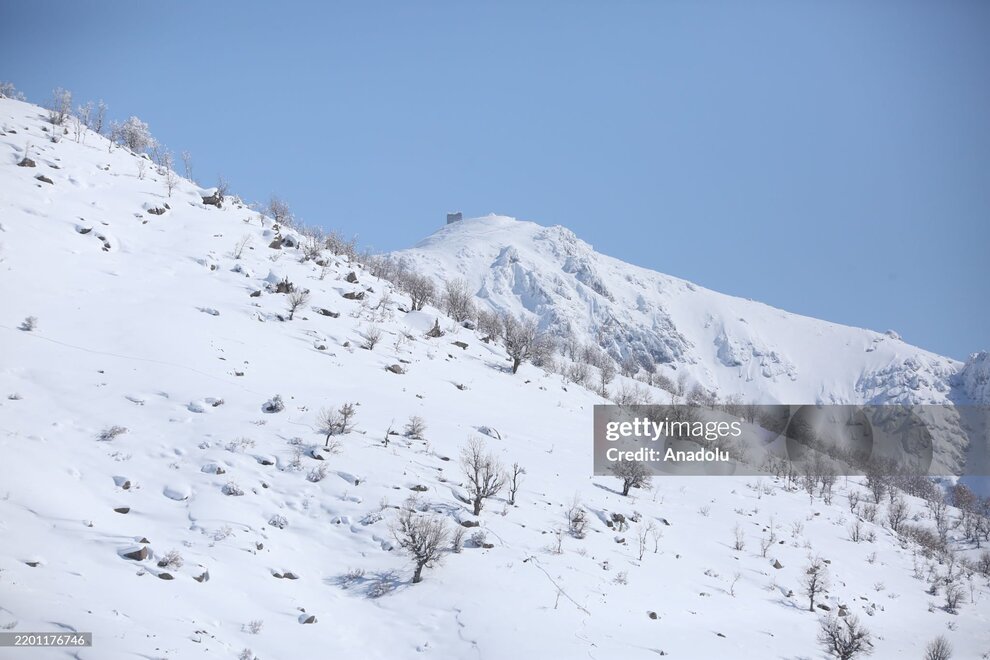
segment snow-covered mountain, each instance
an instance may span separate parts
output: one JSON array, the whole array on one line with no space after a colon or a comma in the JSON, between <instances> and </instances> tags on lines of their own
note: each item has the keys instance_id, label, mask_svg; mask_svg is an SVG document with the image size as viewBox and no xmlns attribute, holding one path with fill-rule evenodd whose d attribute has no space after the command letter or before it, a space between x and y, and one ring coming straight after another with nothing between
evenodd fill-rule
<instances>
[{"instance_id":1,"label":"snow-covered mountain","mask_svg":"<svg viewBox=\"0 0 990 660\"><path fill-rule=\"evenodd\" d=\"M92 631L93 648L0 652L0 657L99 660L130 658L596 658L825 658L815 639L825 613L857 616L871 632L874 658L918 657L927 641L944 634L963 659L990 652L989 577L960 563L980 556L955 526L946 533L952 555L927 553L887 522L890 502L867 506L868 491L857 479L839 480L829 503L777 478L664 478L623 498L614 478L591 476L591 418L599 396L529 364L510 375L504 350L430 307L410 313L408 297L343 252L299 249L304 238L231 198L218 207L203 202L212 192L180 178L172 188L151 162L89 131L53 129L38 106L0 98L0 593L0 629L6 632ZM628 326L628 340L726 389L730 381L763 398L871 398L878 393L951 397L960 365L885 337L791 316L597 256L566 232L492 218L445 229L432 243L463 234L465 241L439 265L477 281L496 305L556 312L577 331L591 330L602 307ZM482 438L497 461L526 468L513 505L505 488L473 516L458 456L471 438ZM452 537L439 564L427 568L419 585L390 527L409 510L445 523ZM826 559L829 582L812 609L802 587L813 554ZM353 427L326 438L320 410L354 404ZM919 498L906 497L911 527L935 530L931 512ZM973 397L986 392L986 355L959 385ZM948 582L966 590L955 608L943 604ZM835 367L823 343L858 359ZM815 352L773 325L813 337ZM310 297L289 314L289 287ZM426 422L423 433L404 432L413 416ZM503 234L517 235L515 252L505 249ZM436 321L446 335L426 336ZM490 226L490 247L477 233Z\"/></svg>"},{"instance_id":2,"label":"snow-covered mountain","mask_svg":"<svg viewBox=\"0 0 990 660\"><path fill-rule=\"evenodd\" d=\"M685 371L697 382L726 398L736 394L743 401L758 403L901 403L990 402L986 388L986 356L973 355L970 366L907 344L892 332L882 333L844 326L782 311L754 301L720 294L695 284L602 255L563 226L548 226L492 215L450 223L412 248L391 253L391 257L419 271L432 273L443 279L464 279L479 302L495 311L534 316L556 335L603 347L619 362L630 356L641 365L654 364L671 375Z\"/></svg>"}]
</instances>

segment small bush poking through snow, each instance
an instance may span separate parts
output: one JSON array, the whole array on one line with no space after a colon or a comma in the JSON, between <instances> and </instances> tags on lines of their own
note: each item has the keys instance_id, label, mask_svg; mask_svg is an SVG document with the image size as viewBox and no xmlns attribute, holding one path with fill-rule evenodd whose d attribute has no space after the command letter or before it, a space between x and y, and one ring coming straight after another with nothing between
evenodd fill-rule
<instances>
[{"instance_id":1,"label":"small bush poking through snow","mask_svg":"<svg viewBox=\"0 0 990 660\"><path fill-rule=\"evenodd\" d=\"M177 569L182 567L183 563L183 559L181 555L178 551L173 549L168 552L159 560L158 565L161 568Z\"/></svg>"},{"instance_id":2,"label":"small bush poking through snow","mask_svg":"<svg viewBox=\"0 0 990 660\"><path fill-rule=\"evenodd\" d=\"M307 476L307 480L314 483L322 481L326 476L328 472L328 468L325 463L321 463L318 467L312 469Z\"/></svg>"},{"instance_id":3,"label":"small bush poking through snow","mask_svg":"<svg viewBox=\"0 0 990 660\"><path fill-rule=\"evenodd\" d=\"M235 482L231 481L224 485L222 489L223 494L230 496L240 496L244 495L244 491Z\"/></svg>"},{"instance_id":4,"label":"small bush poking through snow","mask_svg":"<svg viewBox=\"0 0 990 660\"><path fill-rule=\"evenodd\" d=\"M277 393L273 398L267 401L262 408L265 413L277 413L283 411L285 406L281 396Z\"/></svg>"},{"instance_id":5,"label":"small bush poking through snow","mask_svg":"<svg viewBox=\"0 0 990 660\"><path fill-rule=\"evenodd\" d=\"M421 417L415 415L410 417L404 429L404 435L409 438L418 440L422 440L426 429L426 425L425 420Z\"/></svg>"},{"instance_id":6,"label":"small bush poking through snow","mask_svg":"<svg viewBox=\"0 0 990 660\"><path fill-rule=\"evenodd\" d=\"M279 529L283 529L288 526L288 521L283 515L279 514L274 514L268 522L269 525L275 527Z\"/></svg>"},{"instance_id":7,"label":"small bush poking through snow","mask_svg":"<svg viewBox=\"0 0 990 660\"><path fill-rule=\"evenodd\" d=\"M108 427L104 429L99 433L98 438L101 441L109 441L114 439L120 435L127 433L128 429L122 426L114 425L115 426Z\"/></svg>"},{"instance_id":8,"label":"small bush poking through snow","mask_svg":"<svg viewBox=\"0 0 990 660\"><path fill-rule=\"evenodd\" d=\"M251 634L259 634L263 628L264 624L263 620L257 619L251 621L245 625L244 629Z\"/></svg>"},{"instance_id":9,"label":"small bush poking through snow","mask_svg":"<svg viewBox=\"0 0 990 660\"><path fill-rule=\"evenodd\" d=\"M27 316L24 320L20 326L20 330L29 332L34 330L37 326L37 318L33 316Z\"/></svg>"}]
</instances>

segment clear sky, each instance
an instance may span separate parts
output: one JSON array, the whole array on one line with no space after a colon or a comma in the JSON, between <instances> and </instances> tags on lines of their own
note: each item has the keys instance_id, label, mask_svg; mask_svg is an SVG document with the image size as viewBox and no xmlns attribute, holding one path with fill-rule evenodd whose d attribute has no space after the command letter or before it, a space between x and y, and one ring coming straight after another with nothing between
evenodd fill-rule
<instances>
[{"instance_id":1,"label":"clear sky","mask_svg":"<svg viewBox=\"0 0 990 660\"><path fill-rule=\"evenodd\" d=\"M908 341L958 358L990 345L990 2L953 0L853 2L395 2L4 2L0 3L0 75L40 103L55 85L71 89L77 101L104 98L116 119L136 114L173 150L193 152L195 178L210 186L221 172L244 199L262 201L277 192L305 223L338 228L378 251L407 247L439 228L448 209L474 216L493 212L570 228L602 252L719 290L813 316L878 330L895 329Z\"/></svg>"}]
</instances>

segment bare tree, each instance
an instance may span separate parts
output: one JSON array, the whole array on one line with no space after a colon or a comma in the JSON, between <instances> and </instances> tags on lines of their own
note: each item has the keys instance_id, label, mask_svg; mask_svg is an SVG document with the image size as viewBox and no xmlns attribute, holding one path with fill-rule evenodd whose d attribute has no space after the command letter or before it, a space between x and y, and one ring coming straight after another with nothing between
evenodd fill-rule
<instances>
[{"instance_id":1,"label":"bare tree","mask_svg":"<svg viewBox=\"0 0 990 660\"><path fill-rule=\"evenodd\" d=\"M267 209L268 215L272 218L275 223L284 226L291 226L293 222L293 216L288 204L273 194L268 202Z\"/></svg>"},{"instance_id":2,"label":"bare tree","mask_svg":"<svg viewBox=\"0 0 990 660\"><path fill-rule=\"evenodd\" d=\"M551 354L553 346L551 338L545 333L539 330L537 322L531 319L519 319L506 313L501 318L505 348L512 361L511 373L515 374L523 362L530 361L536 364L540 364Z\"/></svg>"},{"instance_id":3,"label":"bare tree","mask_svg":"<svg viewBox=\"0 0 990 660\"><path fill-rule=\"evenodd\" d=\"M628 496L631 488L640 488L645 486L650 482L651 478L648 471L643 463L636 461L619 461L611 466L610 471L623 482L622 491L622 496Z\"/></svg>"},{"instance_id":4,"label":"bare tree","mask_svg":"<svg viewBox=\"0 0 990 660\"><path fill-rule=\"evenodd\" d=\"M60 87L53 89L51 97L45 106L48 111L48 120L54 126L62 126L71 113L72 99L72 93Z\"/></svg>"},{"instance_id":5,"label":"bare tree","mask_svg":"<svg viewBox=\"0 0 990 660\"><path fill-rule=\"evenodd\" d=\"M603 354L603 359L598 363L599 379L600 384L599 393L602 397L608 397L607 385L615 378L616 372L616 366L609 356Z\"/></svg>"},{"instance_id":6,"label":"bare tree","mask_svg":"<svg viewBox=\"0 0 990 660\"><path fill-rule=\"evenodd\" d=\"M423 568L432 566L440 561L449 536L444 519L433 515L421 515L410 509L404 509L392 525L391 531L398 544L413 558L415 568L412 583L421 583Z\"/></svg>"},{"instance_id":7,"label":"bare tree","mask_svg":"<svg viewBox=\"0 0 990 660\"><path fill-rule=\"evenodd\" d=\"M307 303L309 299L309 293L305 291L296 291L288 294L287 301L289 315L288 318L289 321L293 320L296 311Z\"/></svg>"},{"instance_id":8,"label":"bare tree","mask_svg":"<svg viewBox=\"0 0 990 660\"><path fill-rule=\"evenodd\" d=\"M192 157L191 153L187 150L183 150L181 153L181 158L183 163L184 171L184 175L186 179L192 180L193 164Z\"/></svg>"},{"instance_id":9,"label":"bare tree","mask_svg":"<svg viewBox=\"0 0 990 660\"><path fill-rule=\"evenodd\" d=\"M522 482L522 476L526 474L526 470L516 462L514 462L509 473L509 498L508 503L511 505L515 505L516 495Z\"/></svg>"},{"instance_id":10,"label":"bare tree","mask_svg":"<svg viewBox=\"0 0 990 660\"><path fill-rule=\"evenodd\" d=\"M826 565L822 559L818 557L814 557L806 569L803 584L804 593L809 597L809 611L814 611L816 597L828 589L828 577Z\"/></svg>"},{"instance_id":11,"label":"bare tree","mask_svg":"<svg viewBox=\"0 0 990 660\"><path fill-rule=\"evenodd\" d=\"M494 312L482 309L477 312L477 323L479 332L492 339L496 339L502 335L502 326L500 316Z\"/></svg>"},{"instance_id":12,"label":"bare tree","mask_svg":"<svg viewBox=\"0 0 990 660\"><path fill-rule=\"evenodd\" d=\"M371 325L366 330L361 333L363 340L362 348L369 350L373 350L380 341L382 337L382 331L377 325Z\"/></svg>"},{"instance_id":13,"label":"bare tree","mask_svg":"<svg viewBox=\"0 0 990 660\"><path fill-rule=\"evenodd\" d=\"M448 315L458 322L462 322L475 316L475 308L471 294L466 281L462 279L455 279L445 282L442 300L444 309Z\"/></svg>"},{"instance_id":14,"label":"bare tree","mask_svg":"<svg viewBox=\"0 0 990 660\"><path fill-rule=\"evenodd\" d=\"M161 165L165 179L165 183L168 196L170 197L174 189L178 186L179 180L174 171L173 155L167 148L162 155Z\"/></svg>"},{"instance_id":15,"label":"bare tree","mask_svg":"<svg viewBox=\"0 0 990 660\"><path fill-rule=\"evenodd\" d=\"M435 297L435 287L432 279L426 276L413 273L408 273L400 282L402 289L410 296L412 309L416 311L422 310L425 305Z\"/></svg>"},{"instance_id":16,"label":"bare tree","mask_svg":"<svg viewBox=\"0 0 990 660\"><path fill-rule=\"evenodd\" d=\"M461 466L468 483L468 488L473 507L473 515L480 515L485 499L492 497L502 489L506 482L506 475L499 461L491 453L487 453L485 445L480 439L471 439L461 454Z\"/></svg>"},{"instance_id":17,"label":"bare tree","mask_svg":"<svg viewBox=\"0 0 990 660\"><path fill-rule=\"evenodd\" d=\"M899 532L909 513L909 508L904 498L894 494L891 499L888 508L888 522L892 531Z\"/></svg>"},{"instance_id":18,"label":"bare tree","mask_svg":"<svg viewBox=\"0 0 990 660\"><path fill-rule=\"evenodd\" d=\"M317 422L320 426L321 432L326 435L326 446L330 446L330 441L332 436L350 433L354 428L353 418L356 416L356 406L352 403L345 403L339 410L335 408L325 408L320 411Z\"/></svg>"},{"instance_id":19,"label":"bare tree","mask_svg":"<svg viewBox=\"0 0 990 660\"><path fill-rule=\"evenodd\" d=\"M928 644L925 652L924 660L950 660L952 653L952 646L944 636L939 635Z\"/></svg>"},{"instance_id":20,"label":"bare tree","mask_svg":"<svg viewBox=\"0 0 990 660\"><path fill-rule=\"evenodd\" d=\"M830 616L822 620L818 638L819 643L825 648L826 652L840 660L853 660L858 656L865 656L873 652L870 632L860 624L857 617L851 614L841 619L834 616Z\"/></svg>"}]
</instances>

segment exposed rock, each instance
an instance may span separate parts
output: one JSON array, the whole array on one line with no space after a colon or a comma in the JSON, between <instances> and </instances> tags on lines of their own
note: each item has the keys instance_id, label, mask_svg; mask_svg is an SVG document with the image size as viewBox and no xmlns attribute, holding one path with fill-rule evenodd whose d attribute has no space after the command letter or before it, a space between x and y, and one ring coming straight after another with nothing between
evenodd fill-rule
<instances>
[{"instance_id":1,"label":"exposed rock","mask_svg":"<svg viewBox=\"0 0 990 660\"><path fill-rule=\"evenodd\" d=\"M53 185L54 181L48 177L42 174L38 174L35 178L40 181Z\"/></svg>"},{"instance_id":2,"label":"exposed rock","mask_svg":"<svg viewBox=\"0 0 990 660\"><path fill-rule=\"evenodd\" d=\"M443 336L445 333L440 329L439 322L438 318L435 322L433 327L426 334L427 337L432 338L437 338Z\"/></svg>"},{"instance_id":3,"label":"exposed rock","mask_svg":"<svg viewBox=\"0 0 990 660\"><path fill-rule=\"evenodd\" d=\"M114 511L121 514L125 514L129 513L130 509L130 507L118 507L114 509Z\"/></svg>"},{"instance_id":4,"label":"exposed rock","mask_svg":"<svg viewBox=\"0 0 990 660\"><path fill-rule=\"evenodd\" d=\"M256 290L249 294L249 297L260 297L262 292L260 291L262 290Z\"/></svg>"},{"instance_id":5,"label":"exposed rock","mask_svg":"<svg viewBox=\"0 0 990 660\"><path fill-rule=\"evenodd\" d=\"M462 341L456 341L452 344L462 349L463 350L467 348L468 344Z\"/></svg>"},{"instance_id":6,"label":"exposed rock","mask_svg":"<svg viewBox=\"0 0 990 660\"><path fill-rule=\"evenodd\" d=\"M468 520L467 521L463 521L460 523L463 527L470 528L477 527L481 524L477 521L472 521Z\"/></svg>"},{"instance_id":7,"label":"exposed rock","mask_svg":"<svg viewBox=\"0 0 990 660\"><path fill-rule=\"evenodd\" d=\"M780 561L775 559L773 565L772 563L773 568L778 569L778 570L783 568L783 565L779 562Z\"/></svg>"},{"instance_id":8,"label":"exposed rock","mask_svg":"<svg viewBox=\"0 0 990 660\"><path fill-rule=\"evenodd\" d=\"M428 490L428 489L429 488L424 485L420 484L413 486L410 489L413 491L420 492L424 492Z\"/></svg>"},{"instance_id":9,"label":"exposed rock","mask_svg":"<svg viewBox=\"0 0 990 660\"><path fill-rule=\"evenodd\" d=\"M131 560L138 561L142 561L146 559L150 556L150 552L147 546L145 544L139 548L121 554L122 557Z\"/></svg>"},{"instance_id":10,"label":"exposed rock","mask_svg":"<svg viewBox=\"0 0 990 660\"><path fill-rule=\"evenodd\" d=\"M203 204L216 206L218 208L222 208L222 204L223 198L218 192L214 192L214 193L208 196L202 196Z\"/></svg>"},{"instance_id":11,"label":"exposed rock","mask_svg":"<svg viewBox=\"0 0 990 660\"><path fill-rule=\"evenodd\" d=\"M348 292L343 294L343 298L350 300L363 300L365 296L365 292L361 291L357 292Z\"/></svg>"},{"instance_id":12,"label":"exposed rock","mask_svg":"<svg viewBox=\"0 0 990 660\"><path fill-rule=\"evenodd\" d=\"M657 613L654 611L649 611L648 613L648 617L653 620L657 620L659 618Z\"/></svg>"},{"instance_id":13,"label":"exposed rock","mask_svg":"<svg viewBox=\"0 0 990 660\"><path fill-rule=\"evenodd\" d=\"M148 213L159 216L164 214L166 211L166 209L161 207L154 207L146 209Z\"/></svg>"},{"instance_id":14,"label":"exposed rock","mask_svg":"<svg viewBox=\"0 0 990 660\"><path fill-rule=\"evenodd\" d=\"M193 578L196 581L201 583L209 581L210 577L208 569L200 575Z\"/></svg>"},{"instance_id":15,"label":"exposed rock","mask_svg":"<svg viewBox=\"0 0 990 660\"><path fill-rule=\"evenodd\" d=\"M166 572L163 572L159 573L157 577L163 580L173 580L174 578L170 573Z\"/></svg>"},{"instance_id":16,"label":"exposed rock","mask_svg":"<svg viewBox=\"0 0 990 660\"><path fill-rule=\"evenodd\" d=\"M341 315L337 312L333 312L324 308L318 308L317 311L319 314L333 318L337 318Z\"/></svg>"},{"instance_id":17,"label":"exposed rock","mask_svg":"<svg viewBox=\"0 0 990 660\"><path fill-rule=\"evenodd\" d=\"M386 370L391 372L395 374L405 374L406 372L402 366L398 364L393 364L385 368Z\"/></svg>"},{"instance_id":18,"label":"exposed rock","mask_svg":"<svg viewBox=\"0 0 990 660\"><path fill-rule=\"evenodd\" d=\"M356 273L352 271L344 278L346 282L351 283L357 283L358 279Z\"/></svg>"},{"instance_id":19,"label":"exposed rock","mask_svg":"<svg viewBox=\"0 0 990 660\"><path fill-rule=\"evenodd\" d=\"M300 616L299 620L301 624L313 624L317 622L317 618L313 615L306 615L304 614Z\"/></svg>"},{"instance_id":20,"label":"exposed rock","mask_svg":"<svg viewBox=\"0 0 990 660\"><path fill-rule=\"evenodd\" d=\"M36 167L35 161L25 156L18 164L19 167Z\"/></svg>"}]
</instances>

